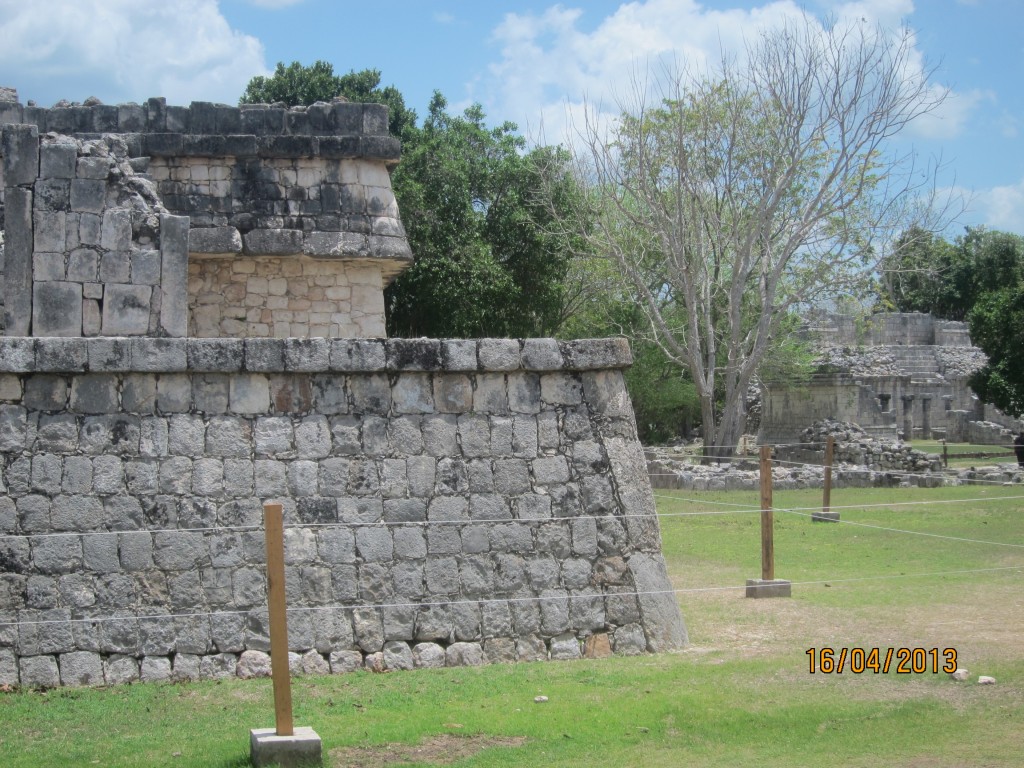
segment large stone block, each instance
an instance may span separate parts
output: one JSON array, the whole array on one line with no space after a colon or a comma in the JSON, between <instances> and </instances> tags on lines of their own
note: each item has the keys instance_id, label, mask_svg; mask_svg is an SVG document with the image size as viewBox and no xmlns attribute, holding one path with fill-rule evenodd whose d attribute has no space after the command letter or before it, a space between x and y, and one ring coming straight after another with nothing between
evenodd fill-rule
<instances>
[{"instance_id":1,"label":"large stone block","mask_svg":"<svg viewBox=\"0 0 1024 768\"><path fill-rule=\"evenodd\" d=\"M41 336L73 337L82 335L82 289L81 284L55 281L34 284L32 296L32 335Z\"/></svg>"},{"instance_id":2,"label":"large stone block","mask_svg":"<svg viewBox=\"0 0 1024 768\"><path fill-rule=\"evenodd\" d=\"M225 255L242 253L242 239L238 230L234 227L198 227L190 229L188 247L190 252L207 255Z\"/></svg>"},{"instance_id":3,"label":"large stone block","mask_svg":"<svg viewBox=\"0 0 1024 768\"><path fill-rule=\"evenodd\" d=\"M153 290L150 285L108 284L105 289L105 296L102 317L102 334L109 336L138 336L146 334L149 329L149 323Z\"/></svg>"},{"instance_id":4,"label":"large stone block","mask_svg":"<svg viewBox=\"0 0 1024 768\"><path fill-rule=\"evenodd\" d=\"M3 173L4 183L9 187L30 185L34 183L39 174L39 129L33 125L4 125L0 136L0 153L3 159Z\"/></svg>"}]
</instances>

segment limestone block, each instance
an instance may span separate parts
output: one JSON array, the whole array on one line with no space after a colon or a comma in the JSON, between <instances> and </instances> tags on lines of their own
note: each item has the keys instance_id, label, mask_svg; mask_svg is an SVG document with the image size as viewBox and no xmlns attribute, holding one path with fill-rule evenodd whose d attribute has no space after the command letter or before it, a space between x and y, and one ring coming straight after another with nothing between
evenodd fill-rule
<instances>
[{"instance_id":1,"label":"limestone block","mask_svg":"<svg viewBox=\"0 0 1024 768\"><path fill-rule=\"evenodd\" d=\"M130 255L131 271L131 282L137 285L153 285L160 284L162 279L161 268L161 256L160 251L140 249L132 251Z\"/></svg>"},{"instance_id":2,"label":"limestone block","mask_svg":"<svg viewBox=\"0 0 1024 768\"><path fill-rule=\"evenodd\" d=\"M189 218L184 216L160 215L160 252L161 256L160 283L161 300L159 326L162 332L171 337L184 337L187 333L188 309L187 282Z\"/></svg>"},{"instance_id":3,"label":"limestone block","mask_svg":"<svg viewBox=\"0 0 1024 768\"><path fill-rule=\"evenodd\" d=\"M521 356L519 342L514 339L480 339L479 344L479 358L482 369L490 371L509 371L518 369L521 365Z\"/></svg>"},{"instance_id":4,"label":"limestone block","mask_svg":"<svg viewBox=\"0 0 1024 768\"><path fill-rule=\"evenodd\" d=\"M109 158L99 156L78 157L75 175L80 179L94 180L94 181L107 179L111 169L111 162Z\"/></svg>"},{"instance_id":5,"label":"limestone block","mask_svg":"<svg viewBox=\"0 0 1024 768\"><path fill-rule=\"evenodd\" d=\"M583 654L578 639L571 633L564 633L551 639L550 644L550 658L553 660L573 660L582 658Z\"/></svg>"},{"instance_id":6,"label":"limestone block","mask_svg":"<svg viewBox=\"0 0 1024 768\"><path fill-rule=\"evenodd\" d=\"M342 231L335 232L325 231L314 231L305 234L302 245L301 252L314 258L367 258L370 254L368 236L356 232Z\"/></svg>"},{"instance_id":7,"label":"limestone block","mask_svg":"<svg viewBox=\"0 0 1024 768\"><path fill-rule=\"evenodd\" d=\"M186 343L186 350L189 369L195 372L234 372L242 369L244 354L244 346L241 340L231 339L190 339Z\"/></svg>"},{"instance_id":8,"label":"limestone block","mask_svg":"<svg viewBox=\"0 0 1024 768\"><path fill-rule=\"evenodd\" d=\"M330 344L330 369L335 371L368 372L384 371L386 367L386 354L383 340L359 339L331 339Z\"/></svg>"},{"instance_id":9,"label":"limestone block","mask_svg":"<svg viewBox=\"0 0 1024 768\"><path fill-rule=\"evenodd\" d=\"M341 650L330 653L329 659L330 669L332 674L340 674L358 671L363 667L363 656L361 652L357 650Z\"/></svg>"},{"instance_id":10,"label":"limestone block","mask_svg":"<svg viewBox=\"0 0 1024 768\"><path fill-rule=\"evenodd\" d=\"M172 676L172 666L170 658L148 655L141 660L140 679L144 682L158 682L170 680Z\"/></svg>"},{"instance_id":11,"label":"limestone block","mask_svg":"<svg viewBox=\"0 0 1024 768\"><path fill-rule=\"evenodd\" d=\"M39 130L35 125L4 125L0 134L0 152L3 162L3 176L5 184L9 187L29 185L34 183L39 174L40 164Z\"/></svg>"},{"instance_id":12,"label":"limestone block","mask_svg":"<svg viewBox=\"0 0 1024 768\"><path fill-rule=\"evenodd\" d=\"M105 288L105 296L102 317L102 333L107 336L138 336L146 334L149 328L149 321L153 288L148 285L137 285L108 283Z\"/></svg>"},{"instance_id":13,"label":"limestone block","mask_svg":"<svg viewBox=\"0 0 1024 768\"><path fill-rule=\"evenodd\" d=\"M70 253L68 260L67 276L69 280L79 282L97 282L99 274L99 256L96 251L86 248L79 248Z\"/></svg>"},{"instance_id":14,"label":"limestone block","mask_svg":"<svg viewBox=\"0 0 1024 768\"><path fill-rule=\"evenodd\" d=\"M9 686L14 687L19 685L19 678L18 661L13 649L9 648L0 648L0 686Z\"/></svg>"},{"instance_id":15,"label":"limestone block","mask_svg":"<svg viewBox=\"0 0 1024 768\"><path fill-rule=\"evenodd\" d=\"M629 624L618 627L613 634L612 646L616 655L636 655L644 653L647 649L647 644L642 627L638 624Z\"/></svg>"},{"instance_id":16,"label":"limestone block","mask_svg":"<svg viewBox=\"0 0 1024 768\"><path fill-rule=\"evenodd\" d=\"M266 413L270 406L270 392L269 383L265 375L254 374L237 374L230 377L230 402L229 409L232 413L245 414L259 414Z\"/></svg>"},{"instance_id":17,"label":"limestone block","mask_svg":"<svg viewBox=\"0 0 1024 768\"><path fill-rule=\"evenodd\" d=\"M244 342L244 365L246 370L264 372L284 371L284 339L270 339L248 338Z\"/></svg>"},{"instance_id":18,"label":"limestone block","mask_svg":"<svg viewBox=\"0 0 1024 768\"><path fill-rule=\"evenodd\" d=\"M459 666L476 666L481 665L485 662L483 649L480 643L460 642L456 642L448 646L445 650L445 665L450 667Z\"/></svg>"},{"instance_id":19,"label":"limestone block","mask_svg":"<svg viewBox=\"0 0 1024 768\"><path fill-rule=\"evenodd\" d=\"M44 656L21 656L18 662L20 683L24 688L49 688L58 686L61 682L57 660L52 656L46 655Z\"/></svg>"},{"instance_id":20,"label":"limestone block","mask_svg":"<svg viewBox=\"0 0 1024 768\"><path fill-rule=\"evenodd\" d=\"M646 648L653 652L661 652L680 648L687 643L687 632L668 578L663 556L635 552L626 561L636 587L645 634L647 639Z\"/></svg>"},{"instance_id":21,"label":"limestone block","mask_svg":"<svg viewBox=\"0 0 1024 768\"><path fill-rule=\"evenodd\" d=\"M444 371L475 371L479 368L478 359L478 342L474 340L441 340L441 363Z\"/></svg>"},{"instance_id":22,"label":"limestone block","mask_svg":"<svg viewBox=\"0 0 1024 768\"><path fill-rule=\"evenodd\" d=\"M445 666L446 660L445 650L439 644L428 642L421 642L412 647L412 657L413 663L416 668L437 668Z\"/></svg>"},{"instance_id":23,"label":"limestone block","mask_svg":"<svg viewBox=\"0 0 1024 768\"><path fill-rule=\"evenodd\" d=\"M133 370L140 372L152 372L169 373L187 370L187 348L184 339L160 338L132 338L130 342L131 358Z\"/></svg>"},{"instance_id":24,"label":"limestone block","mask_svg":"<svg viewBox=\"0 0 1024 768\"><path fill-rule=\"evenodd\" d=\"M72 180L70 184L70 206L72 211L98 214L104 211L107 190L105 180L78 178Z\"/></svg>"},{"instance_id":25,"label":"limestone block","mask_svg":"<svg viewBox=\"0 0 1024 768\"><path fill-rule=\"evenodd\" d=\"M547 646L542 639L535 635L524 635L517 638L515 642L517 660L529 662L547 660L548 656Z\"/></svg>"},{"instance_id":26,"label":"limestone block","mask_svg":"<svg viewBox=\"0 0 1024 768\"><path fill-rule=\"evenodd\" d=\"M321 338L312 338L308 339L284 339L283 356L285 369L291 371L324 371L329 369L330 347L327 339Z\"/></svg>"},{"instance_id":27,"label":"limestone block","mask_svg":"<svg viewBox=\"0 0 1024 768\"><path fill-rule=\"evenodd\" d=\"M577 371L625 368L632 364L632 356L627 338L622 337L615 338L578 340L559 342L566 369Z\"/></svg>"},{"instance_id":28,"label":"limestone block","mask_svg":"<svg viewBox=\"0 0 1024 768\"><path fill-rule=\"evenodd\" d=\"M81 284L55 281L36 283L33 289L32 325L34 336L82 336L82 291Z\"/></svg>"},{"instance_id":29,"label":"limestone block","mask_svg":"<svg viewBox=\"0 0 1024 768\"><path fill-rule=\"evenodd\" d=\"M60 680L63 685L70 686L103 685L104 681L102 660L99 654L82 651L78 651L59 655Z\"/></svg>"},{"instance_id":30,"label":"limestone block","mask_svg":"<svg viewBox=\"0 0 1024 768\"><path fill-rule=\"evenodd\" d=\"M405 374L397 379L391 392L394 411L398 413L433 413L435 409L432 383L429 374Z\"/></svg>"},{"instance_id":31,"label":"limestone block","mask_svg":"<svg viewBox=\"0 0 1024 768\"><path fill-rule=\"evenodd\" d=\"M55 143L47 142L39 146L39 178L70 179L75 177L77 154L77 149L75 145L70 143Z\"/></svg>"},{"instance_id":32,"label":"limestone block","mask_svg":"<svg viewBox=\"0 0 1024 768\"><path fill-rule=\"evenodd\" d=\"M246 233L243 238L243 249L245 253L255 255L293 255L303 253L303 234L301 230L293 229L255 229Z\"/></svg>"},{"instance_id":33,"label":"limestone block","mask_svg":"<svg viewBox=\"0 0 1024 768\"><path fill-rule=\"evenodd\" d=\"M32 192L28 189L8 188L5 193L5 257L3 289L4 307L4 327L7 336L28 336L30 331L32 291L33 239ZM0 366L4 366L4 357L0 355Z\"/></svg>"},{"instance_id":34,"label":"limestone block","mask_svg":"<svg viewBox=\"0 0 1024 768\"><path fill-rule=\"evenodd\" d=\"M188 241L188 248L191 253L207 255L227 255L241 253L243 248L241 235L235 227L194 227L189 230Z\"/></svg>"}]
</instances>

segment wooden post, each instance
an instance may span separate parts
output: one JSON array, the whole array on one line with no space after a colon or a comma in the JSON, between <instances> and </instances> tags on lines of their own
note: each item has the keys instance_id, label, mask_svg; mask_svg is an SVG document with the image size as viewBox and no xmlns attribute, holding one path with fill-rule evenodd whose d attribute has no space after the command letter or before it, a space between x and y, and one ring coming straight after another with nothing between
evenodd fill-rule
<instances>
[{"instance_id":1,"label":"wooden post","mask_svg":"<svg viewBox=\"0 0 1024 768\"><path fill-rule=\"evenodd\" d=\"M829 435L826 442L824 462L824 480L822 510L820 514L812 514L812 522L825 522L829 521L836 522L839 520L839 513L830 511L830 500L832 484L832 472L834 457L834 436Z\"/></svg>"},{"instance_id":2,"label":"wooden post","mask_svg":"<svg viewBox=\"0 0 1024 768\"><path fill-rule=\"evenodd\" d=\"M944 438L942 442L943 444L943 467L948 469L948 446Z\"/></svg>"},{"instance_id":3,"label":"wooden post","mask_svg":"<svg viewBox=\"0 0 1024 768\"><path fill-rule=\"evenodd\" d=\"M770 454L771 447L763 444L760 448L760 481L761 505L762 581L774 581L773 513L772 508L772 480Z\"/></svg>"},{"instance_id":4,"label":"wooden post","mask_svg":"<svg viewBox=\"0 0 1024 768\"><path fill-rule=\"evenodd\" d=\"M788 580L775 580L774 567L773 515L772 503L771 447L763 444L760 448L761 535L762 554L762 579L747 579L745 597L754 598L791 597L791 584Z\"/></svg>"},{"instance_id":5,"label":"wooden post","mask_svg":"<svg viewBox=\"0 0 1024 768\"><path fill-rule=\"evenodd\" d=\"M293 736L293 724L288 649L284 560L284 545L282 505L278 503L264 503L267 563L268 601L272 676L275 702L276 734L280 736Z\"/></svg>"}]
</instances>

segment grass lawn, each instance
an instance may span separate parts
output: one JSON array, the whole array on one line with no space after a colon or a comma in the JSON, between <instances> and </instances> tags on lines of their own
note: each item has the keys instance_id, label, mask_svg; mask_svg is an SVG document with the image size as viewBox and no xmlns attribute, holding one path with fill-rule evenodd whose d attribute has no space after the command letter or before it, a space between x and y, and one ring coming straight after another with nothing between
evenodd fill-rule
<instances>
[{"instance_id":1,"label":"grass lawn","mask_svg":"<svg viewBox=\"0 0 1024 768\"><path fill-rule=\"evenodd\" d=\"M914 449L942 457L945 449L949 468L956 469L965 469L970 467L1005 463L1016 464L1016 458L1013 451L1012 438L1008 438L1006 445L977 444L963 443L949 443L945 445L940 441L913 440L910 444Z\"/></svg>"},{"instance_id":2,"label":"grass lawn","mask_svg":"<svg viewBox=\"0 0 1024 768\"><path fill-rule=\"evenodd\" d=\"M744 599L743 580L760 576L759 518L756 493L657 491L666 555L692 643L681 653L647 657L295 679L295 723L314 727L322 738L330 766L764 766L896 766L904 768L952 768L956 766L1019 766L1024 748L1024 603L1020 568L1024 566L1024 497L1024 487L925 489L836 489L831 499L843 522L825 525L781 510L819 505L820 491L775 492L776 576L794 582L792 599ZM270 681L234 681L110 688L0 694L0 759L5 766L245 766L249 728L274 725ZM944 674L809 674L807 650L825 646L957 648L959 666L970 669L972 683L955 683ZM973 682L979 673L996 677L996 685L980 686ZM907 501L929 502L914 506L884 506Z\"/></svg>"}]
</instances>

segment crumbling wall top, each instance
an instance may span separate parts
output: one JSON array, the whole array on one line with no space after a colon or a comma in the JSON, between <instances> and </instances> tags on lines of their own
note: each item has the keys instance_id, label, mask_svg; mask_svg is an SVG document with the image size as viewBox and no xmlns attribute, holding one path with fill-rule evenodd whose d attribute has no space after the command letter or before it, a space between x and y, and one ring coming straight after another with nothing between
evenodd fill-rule
<instances>
[{"instance_id":1,"label":"crumbling wall top","mask_svg":"<svg viewBox=\"0 0 1024 768\"><path fill-rule=\"evenodd\" d=\"M192 102L188 107L167 105L165 98L150 98L143 104L132 103L106 105L91 99L85 103L47 108L23 105L15 100L3 100L17 94L12 88L0 89L0 124L28 124L37 126L39 133L53 132L84 138L95 138L105 133L126 134L133 156L170 157L322 157L330 159L360 158L378 160L392 166L400 158L400 142L388 134L388 111L385 105L343 102L319 103L306 107L287 108L282 105L250 104L237 107L207 102Z\"/></svg>"}]
</instances>

